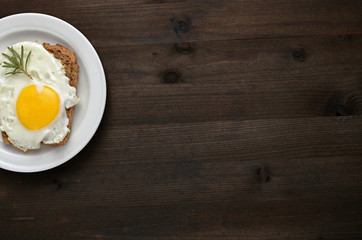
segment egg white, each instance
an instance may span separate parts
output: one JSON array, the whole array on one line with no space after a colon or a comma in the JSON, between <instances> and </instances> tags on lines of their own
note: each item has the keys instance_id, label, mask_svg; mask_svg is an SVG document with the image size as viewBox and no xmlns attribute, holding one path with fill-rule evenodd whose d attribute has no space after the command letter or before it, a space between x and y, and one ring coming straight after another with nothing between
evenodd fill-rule
<instances>
[{"instance_id":1,"label":"egg white","mask_svg":"<svg viewBox=\"0 0 362 240\"><path fill-rule=\"evenodd\" d=\"M28 72L33 79L28 78L25 74L7 75L5 74L13 69L1 67L4 61L9 62L4 56L0 56L0 130L6 132L10 141L15 146L25 151L29 149L38 149L42 142L48 144L52 144L61 142L70 130L67 127L69 120L67 117L65 109L75 105L80 101L76 94L76 89L69 85L69 78L65 76L65 71L61 62L45 49L41 44L34 42L21 42L13 45L13 49L20 54L22 45L24 49L24 59L31 50L31 55L27 67ZM21 124L17 116L16 103L19 95L22 90L29 85L36 85L37 89L41 90L45 85L51 88L59 95L60 104L59 113L52 123L42 129L33 131L26 128ZM11 55L8 49L4 53Z\"/></svg>"}]
</instances>

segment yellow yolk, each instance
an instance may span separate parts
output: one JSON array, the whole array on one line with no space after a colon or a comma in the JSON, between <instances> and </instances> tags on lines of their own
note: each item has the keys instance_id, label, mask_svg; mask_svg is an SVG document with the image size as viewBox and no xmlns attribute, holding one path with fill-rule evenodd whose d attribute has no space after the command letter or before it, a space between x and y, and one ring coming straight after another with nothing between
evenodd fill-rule
<instances>
[{"instance_id":1,"label":"yellow yolk","mask_svg":"<svg viewBox=\"0 0 362 240\"><path fill-rule=\"evenodd\" d=\"M59 107L60 101L57 93L52 89L46 86L44 86L40 93L35 85L30 85L22 90L18 98L16 106L18 118L23 126L30 130L38 130L50 124L57 116L59 111Z\"/></svg>"}]
</instances>

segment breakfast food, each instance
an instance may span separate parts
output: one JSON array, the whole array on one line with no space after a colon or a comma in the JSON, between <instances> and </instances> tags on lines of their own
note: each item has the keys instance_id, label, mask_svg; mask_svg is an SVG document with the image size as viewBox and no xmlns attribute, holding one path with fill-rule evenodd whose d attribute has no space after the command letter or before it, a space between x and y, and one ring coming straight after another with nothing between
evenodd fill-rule
<instances>
[{"instance_id":1,"label":"breakfast food","mask_svg":"<svg viewBox=\"0 0 362 240\"><path fill-rule=\"evenodd\" d=\"M4 142L11 144L24 151L31 149L38 149L41 144L58 145L64 145L68 140L74 112L74 107L79 101L76 92L79 68L75 54L64 46L58 45L51 45L47 43L42 44L34 42L20 42L8 48L0 58L0 128Z\"/></svg>"}]
</instances>

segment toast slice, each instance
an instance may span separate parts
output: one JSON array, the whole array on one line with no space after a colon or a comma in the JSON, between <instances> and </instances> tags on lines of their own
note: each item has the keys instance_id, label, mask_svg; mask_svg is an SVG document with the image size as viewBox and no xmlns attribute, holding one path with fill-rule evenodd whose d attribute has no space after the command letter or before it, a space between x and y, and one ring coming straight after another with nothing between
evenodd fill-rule
<instances>
[{"instance_id":1,"label":"toast slice","mask_svg":"<svg viewBox=\"0 0 362 240\"><path fill-rule=\"evenodd\" d=\"M53 54L55 58L60 60L64 68L66 75L69 79L69 84L73 87L77 88L77 86L79 79L79 66L77 63L77 59L76 54L67 48L59 44L51 45L47 43L42 43L43 46L48 52ZM71 131L71 127L74 113L74 106L66 110L66 113L69 120L68 127ZM70 134L70 130L65 138L61 142L57 143L47 144L41 141L41 144L46 145L64 145L68 141ZM13 144L9 140L6 132L1 131L1 134L4 142L8 144Z\"/></svg>"}]
</instances>

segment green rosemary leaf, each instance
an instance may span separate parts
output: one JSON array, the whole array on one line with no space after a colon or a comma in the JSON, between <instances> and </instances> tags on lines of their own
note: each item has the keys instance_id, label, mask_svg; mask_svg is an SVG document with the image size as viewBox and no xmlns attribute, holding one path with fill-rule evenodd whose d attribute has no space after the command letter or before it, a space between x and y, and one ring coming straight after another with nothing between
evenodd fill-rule
<instances>
[{"instance_id":1,"label":"green rosemary leaf","mask_svg":"<svg viewBox=\"0 0 362 240\"><path fill-rule=\"evenodd\" d=\"M9 61L10 62L4 62L2 66L5 68L13 68L13 71L6 73L6 75L10 75L9 74L13 75L23 73L27 75L30 79L32 79L31 75L27 72L27 65L29 61L31 53L31 50L27 56L24 65L24 48L22 44L20 54L13 49L13 47L9 47L7 48L11 54L11 56L7 54L3 53L2 55L6 57Z\"/></svg>"},{"instance_id":2,"label":"green rosemary leaf","mask_svg":"<svg viewBox=\"0 0 362 240\"><path fill-rule=\"evenodd\" d=\"M4 75L11 75L9 74L13 75L18 74L23 72L20 71L11 71L13 72L9 72Z\"/></svg>"},{"instance_id":3,"label":"green rosemary leaf","mask_svg":"<svg viewBox=\"0 0 362 240\"><path fill-rule=\"evenodd\" d=\"M18 64L13 57L11 57L8 55L4 53L2 55L6 57L6 59L7 57L9 61L15 65L19 65Z\"/></svg>"},{"instance_id":4,"label":"green rosemary leaf","mask_svg":"<svg viewBox=\"0 0 362 240\"><path fill-rule=\"evenodd\" d=\"M31 50L28 54L27 59L26 57L25 67L25 71L27 71L27 67L28 63L29 60L31 55Z\"/></svg>"},{"instance_id":5,"label":"green rosemary leaf","mask_svg":"<svg viewBox=\"0 0 362 240\"><path fill-rule=\"evenodd\" d=\"M24 48L22 44L21 48L21 52L20 61L20 65L23 66L23 60L24 52Z\"/></svg>"},{"instance_id":6,"label":"green rosemary leaf","mask_svg":"<svg viewBox=\"0 0 362 240\"><path fill-rule=\"evenodd\" d=\"M17 66L13 64L6 62L4 62L3 65L3 67L8 68L17 68Z\"/></svg>"},{"instance_id":7,"label":"green rosemary leaf","mask_svg":"<svg viewBox=\"0 0 362 240\"><path fill-rule=\"evenodd\" d=\"M2 67L7 68L18 68L16 66L12 65L5 65Z\"/></svg>"},{"instance_id":8,"label":"green rosemary leaf","mask_svg":"<svg viewBox=\"0 0 362 240\"><path fill-rule=\"evenodd\" d=\"M20 66L19 58L20 60L20 55L12 48L14 47L9 48L11 47L8 47L9 51L13 54L15 62L16 61Z\"/></svg>"}]
</instances>

